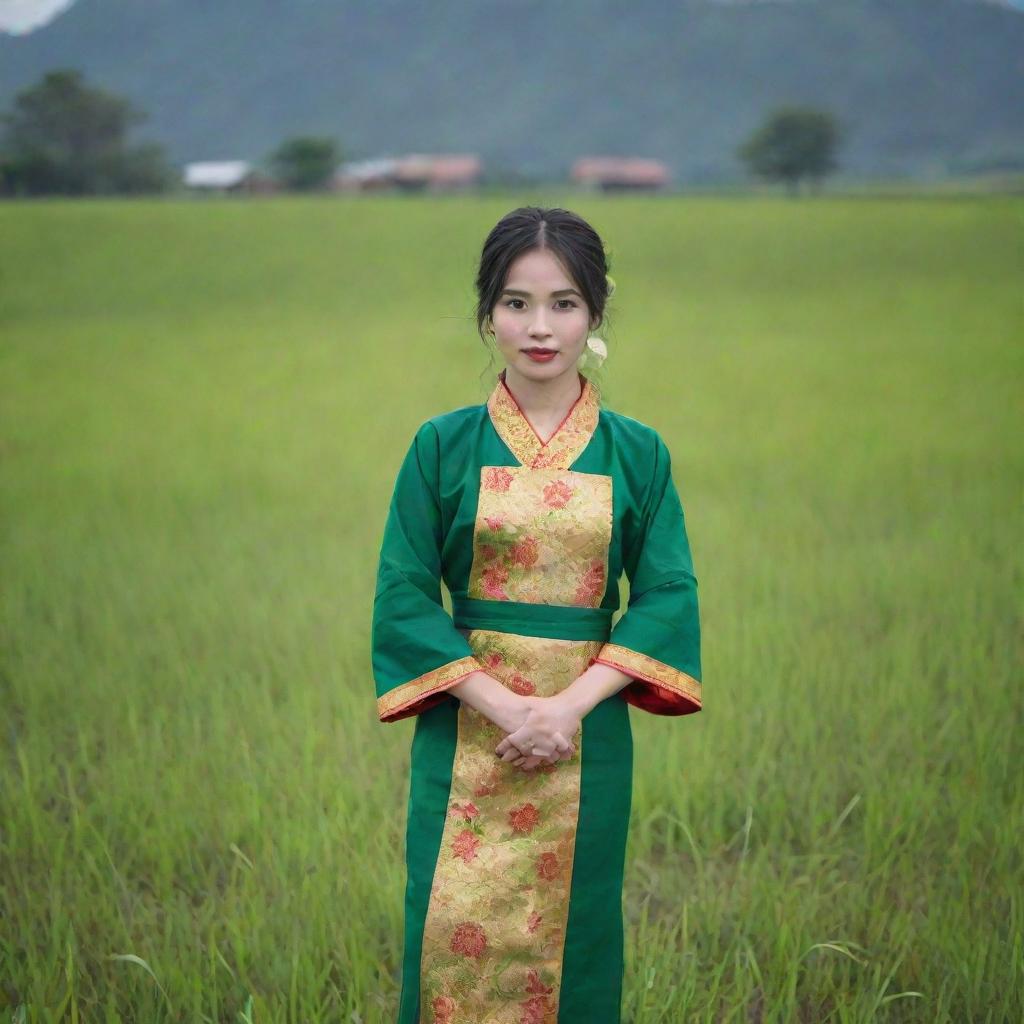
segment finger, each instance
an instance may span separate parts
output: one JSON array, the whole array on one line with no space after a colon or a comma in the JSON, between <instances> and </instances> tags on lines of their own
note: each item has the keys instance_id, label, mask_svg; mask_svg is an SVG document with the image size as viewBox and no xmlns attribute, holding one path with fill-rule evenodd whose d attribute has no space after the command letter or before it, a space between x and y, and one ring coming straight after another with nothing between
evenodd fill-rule
<instances>
[{"instance_id":1,"label":"finger","mask_svg":"<svg viewBox=\"0 0 1024 1024\"><path fill-rule=\"evenodd\" d=\"M532 743L531 736L525 726L507 735L500 743L508 745L522 750L529 749Z\"/></svg>"},{"instance_id":2,"label":"finger","mask_svg":"<svg viewBox=\"0 0 1024 1024\"><path fill-rule=\"evenodd\" d=\"M521 752L528 750L531 744L529 737L524 734L518 734L513 733L505 737L498 745L502 750L503 753L509 750L517 750Z\"/></svg>"}]
</instances>

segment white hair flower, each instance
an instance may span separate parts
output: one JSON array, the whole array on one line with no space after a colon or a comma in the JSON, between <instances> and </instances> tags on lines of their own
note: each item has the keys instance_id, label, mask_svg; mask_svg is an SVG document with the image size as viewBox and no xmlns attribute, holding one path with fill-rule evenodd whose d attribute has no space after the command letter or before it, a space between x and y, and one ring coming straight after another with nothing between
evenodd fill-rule
<instances>
[{"instance_id":1,"label":"white hair flower","mask_svg":"<svg viewBox=\"0 0 1024 1024\"><path fill-rule=\"evenodd\" d=\"M596 336L592 336L588 338L586 345L598 365L604 361L607 356L607 346L605 342L602 338Z\"/></svg>"}]
</instances>

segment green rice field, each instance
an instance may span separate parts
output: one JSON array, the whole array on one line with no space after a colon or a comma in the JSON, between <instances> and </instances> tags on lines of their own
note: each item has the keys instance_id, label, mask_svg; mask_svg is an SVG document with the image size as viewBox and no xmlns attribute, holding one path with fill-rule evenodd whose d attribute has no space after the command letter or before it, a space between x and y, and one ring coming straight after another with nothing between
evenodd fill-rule
<instances>
[{"instance_id":1,"label":"green rice field","mask_svg":"<svg viewBox=\"0 0 1024 1024\"><path fill-rule=\"evenodd\" d=\"M397 1014L402 931L404 819L412 722L378 723L368 644L377 555L394 474L418 424L434 414L486 399L499 368L475 333L473 280L482 239L504 213L520 204L566 205L589 219L606 240L615 282L602 383L606 405L655 426L670 447L700 586L705 710L670 719L631 709L635 744L633 807L626 867L623 1024L1024 1021L1024 443L1024 197L617 197L521 194L504 196L3 202L0 219L0 1021L384 1024Z\"/></svg>"}]
</instances>

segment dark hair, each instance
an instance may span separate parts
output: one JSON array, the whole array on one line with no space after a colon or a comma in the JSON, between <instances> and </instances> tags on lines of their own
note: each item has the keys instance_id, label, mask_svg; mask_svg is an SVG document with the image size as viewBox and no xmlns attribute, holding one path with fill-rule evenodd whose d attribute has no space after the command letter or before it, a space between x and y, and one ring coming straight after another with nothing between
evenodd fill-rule
<instances>
[{"instance_id":1,"label":"dark hair","mask_svg":"<svg viewBox=\"0 0 1024 1024\"><path fill-rule=\"evenodd\" d=\"M597 232L580 216L566 209L528 206L518 208L505 215L493 228L484 242L476 280L477 302L476 317L478 332L486 344L484 325L501 296L512 263L522 254L535 249L548 249L555 255L584 297L592 321L603 324L609 291L608 266L605 248Z\"/></svg>"}]
</instances>

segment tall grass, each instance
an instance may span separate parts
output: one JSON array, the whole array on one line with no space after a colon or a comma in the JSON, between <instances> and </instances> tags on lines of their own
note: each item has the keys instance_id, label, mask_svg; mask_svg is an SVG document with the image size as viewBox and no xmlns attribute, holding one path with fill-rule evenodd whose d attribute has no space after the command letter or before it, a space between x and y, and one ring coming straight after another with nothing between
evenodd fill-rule
<instances>
[{"instance_id":1,"label":"tall grass","mask_svg":"<svg viewBox=\"0 0 1024 1024\"><path fill-rule=\"evenodd\" d=\"M481 239L503 212L524 202L568 205L590 218L609 244L615 280L605 392L610 407L655 425L671 446L703 600L705 711L679 720L631 712L637 744L626 892L627 952L624 1022L1013 1021L1024 1019L1021 558L1024 200L1000 198L864 199L665 199L519 195L502 198L8 203L0 206L0 440L3 763L0 772L0 1002L16 1021L393 1021L398 997L409 723L377 724L367 640L378 544L397 463L423 418L486 398L488 358L472 327L473 276Z\"/></svg>"}]
</instances>

